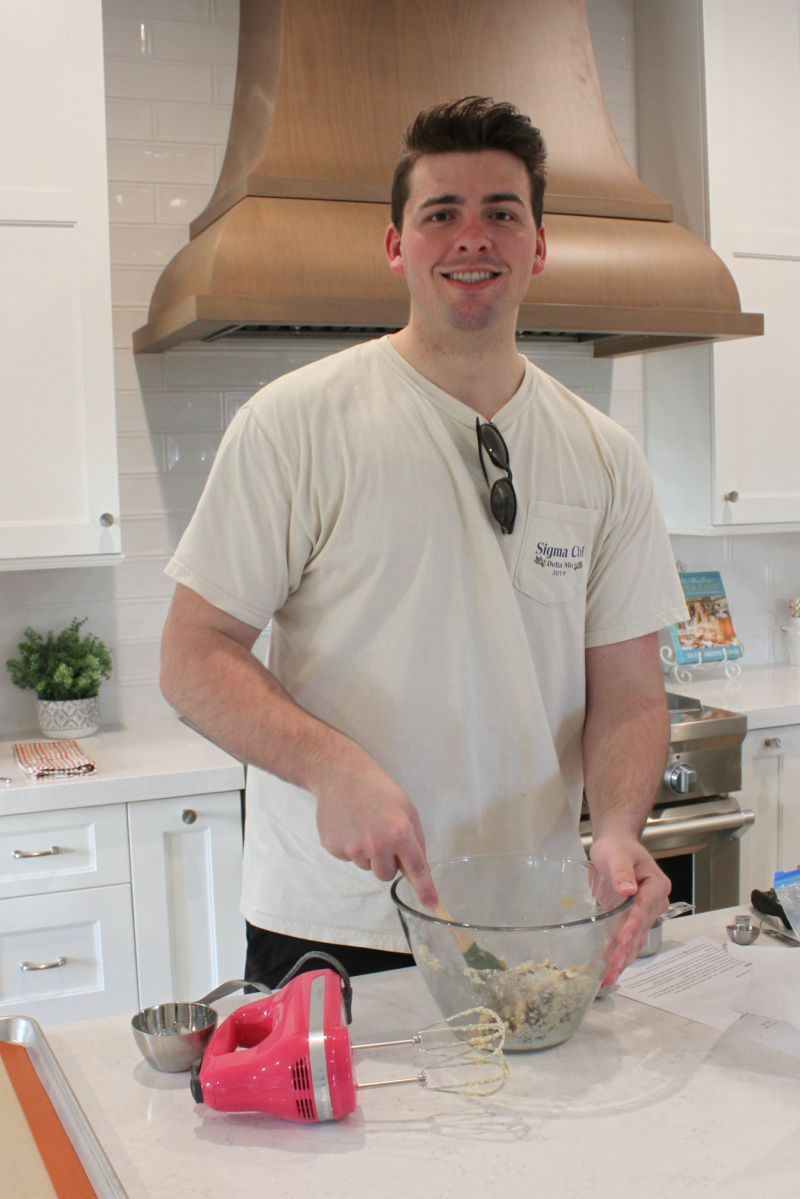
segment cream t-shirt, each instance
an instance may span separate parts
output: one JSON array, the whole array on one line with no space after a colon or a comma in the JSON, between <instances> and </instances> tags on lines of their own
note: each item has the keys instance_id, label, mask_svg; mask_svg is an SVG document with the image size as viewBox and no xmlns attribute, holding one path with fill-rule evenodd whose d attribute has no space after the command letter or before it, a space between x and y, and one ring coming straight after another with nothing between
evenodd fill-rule
<instances>
[{"instance_id":1,"label":"cream t-shirt","mask_svg":"<svg viewBox=\"0 0 800 1199\"><path fill-rule=\"evenodd\" d=\"M494 419L508 445L519 510L514 532L506 537L489 513L489 491L480 469L474 411L417 374L384 339L351 348L284 376L257 393L240 411L224 437L203 497L166 573L253 627L272 623L268 667L300 705L360 743L408 793L420 812L429 861L483 851L518 851L581 855L577 830L582 794L581 744L585 698L584 648L633 638L686 618L682 590L644 456L629 433L528 362L522 385ZM296 936L394 950L407 949L386 883L322 850L315 824L315 796L251 766L248 770L242 909L251 924Z\"/></svg>"}]
</instances>

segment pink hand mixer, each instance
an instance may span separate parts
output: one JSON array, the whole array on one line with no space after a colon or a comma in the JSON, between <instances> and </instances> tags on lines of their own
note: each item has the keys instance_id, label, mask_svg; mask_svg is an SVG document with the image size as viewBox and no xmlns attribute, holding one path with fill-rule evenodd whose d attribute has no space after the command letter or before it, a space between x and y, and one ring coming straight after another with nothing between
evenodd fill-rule
<instances>
[{"instance_id":1,"label":"pink hand mixer","mask_svg":"<svg viewBox=\"0 0 800 1199\"><path fill-rule=\"evenodd\" d=\"M502 1051L505 1033L502 1021L489 1009L474 1009L434 1024L406 1039L352 1047L347 1026L351 1021L352 990L348 976L338 961L319 954L337 966L292 976L306 959L299 961L281 988L234 1011L213 1034L201 1062L192 1064L191 1089L195 1101L224 1112L262 1112L294 1122L321 1122L341 1119L356 1110L356 1091L362 1088L415 1082L426 1089L491 1094L504 1084L508 1069ZM352 1052L411 1044L422 1051L436 1049L435 1065L406 1078L357 1084ZM458 1081L459 1071L469 1065L479 1076Z\"/></svg>"}]
</instances>

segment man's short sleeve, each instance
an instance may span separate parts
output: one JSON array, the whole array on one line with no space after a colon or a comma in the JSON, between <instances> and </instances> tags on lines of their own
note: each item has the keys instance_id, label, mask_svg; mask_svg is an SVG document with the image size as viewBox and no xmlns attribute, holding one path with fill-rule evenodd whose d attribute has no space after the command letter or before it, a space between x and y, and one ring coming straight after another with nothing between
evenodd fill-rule
<instances>
[{"instance_id":1,"label":"man's short sleeve","mask_svg":"<svg viewBox=\"0 0 800 1199\"><path fill-rule=\"evenodd\" d=\"M616 475L611 508L600 525L587 592L585 645L591 647L631 639L687 619L688 615L671 546L646 459L635 441L626 435L615 448Z\"/></svg>"}]
</instances>

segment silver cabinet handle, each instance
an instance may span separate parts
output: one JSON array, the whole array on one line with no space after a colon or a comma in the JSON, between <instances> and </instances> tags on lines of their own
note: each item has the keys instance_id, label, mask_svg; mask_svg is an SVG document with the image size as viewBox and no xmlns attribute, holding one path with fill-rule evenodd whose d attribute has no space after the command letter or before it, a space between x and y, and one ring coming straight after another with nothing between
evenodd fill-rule
<instances>
[{"instance_id":1,"label":"silver cabinet handle","mask_svg":"<svg viewBox=\"0 0 800 1199\"><path fill-rule=\"evenodd\" d=\"M765 748L772 749L781 749L781 741L779 737L769 737L764 739L763 744Z\"/></svg>"},{"instance_id":2,"label":"silver cabinet handle","mask_svg":"<svg viewBox=\"0 0 800 1199\"><path fill-rule=\"evenodd\" d=\"M723 494L724 501L731 503L735 503L739 501L740 496L738 491L734 490Z\"/></svg>"},{"instance_id":3,"label":"silver cabinet handle","mask_svg":"<svg viewBox=\"0 0 800 1199\"><path fill-rule=\"evenodd\" d=\"M183 823L190 825L196 822L197 818L197 813L191 809L185 809L182 813L181 818Z\"/></svg>"},{"instance_id":4,"label":"silver cabinet handle","mask_svg":"<svg viewBox=\"0 0 800 1199\"><path fill-rule=\"evenodd\" d=\"M12 855L14 859L31 858L37 858L47 856L59 855L60 849L56 846L52 846L49 850L31 851L13 850Z\"/></svg>"},{"instance_id":5,"label":"silver cabinet handle","mask_svg":"<svg viewBox=\"0 0 800 1199\"><path fill-rule=\"evenodd\" d=\"M113 514L105 512L101 515L99 519L101 526L106 527L112 527L115 523L115 518Z\"/></svg>"},{"instance_id":6,"label":"silver cabinet handle","mask_svg":"<svg viewBox=\"0 0 800 1199\"><path fill-rule=\"evenodd\" d=\"M66 957L60 956L56 961L47 963L33 963L25 961L20 963L20 970L24 972L38 970L46 970L64 966L66 963Z\"/></svg>"}]
</instances>

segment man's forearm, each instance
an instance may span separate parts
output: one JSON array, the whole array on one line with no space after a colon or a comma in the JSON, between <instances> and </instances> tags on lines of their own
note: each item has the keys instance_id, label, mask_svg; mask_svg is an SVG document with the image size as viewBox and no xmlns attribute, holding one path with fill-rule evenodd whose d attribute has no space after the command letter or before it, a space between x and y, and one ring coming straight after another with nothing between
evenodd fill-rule
<instances>
[{"instance_id":1,"label":"man's forearm","mask_svg":"<svg viewBox=\"0 0 800 1199\"><path fill-rule=\"evenodd\" d=\"M584 733L584 784L592 821L593 835L597 838L610 824L628 829L638 837L651 810L663 771L669 745L669 722L664 703L651 702L638 704L634 711L594 712L587 717Z\"/></svg>"},{"instance_id":2,"label":"man's forearm","mask_svg":"<svg viewBox=\"0 0 800 1199\"><path fill-rule=\"evenodd\" d=\"M651 809L663 772L669 745L669 718L660 670L645 656L640 676L636 668L614 687L614 660L610 646L606 662L602 650L594 651L593 666L587 689L587 708L583 741L584 785L595 838L612 827L639 836Z\"/></svg>"}]
</instances>

